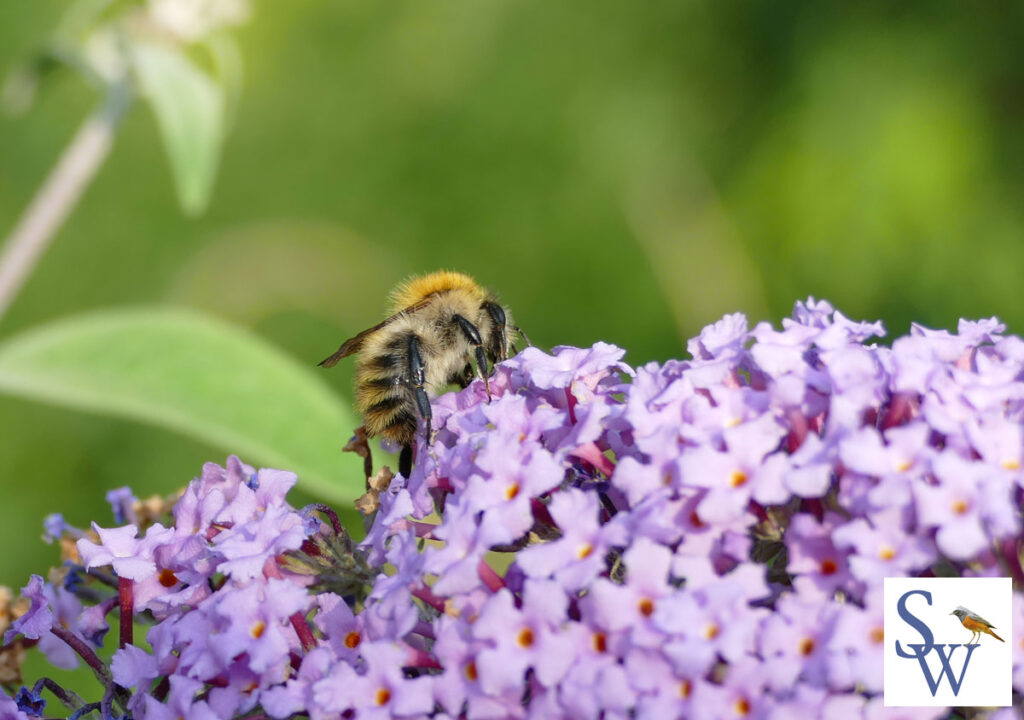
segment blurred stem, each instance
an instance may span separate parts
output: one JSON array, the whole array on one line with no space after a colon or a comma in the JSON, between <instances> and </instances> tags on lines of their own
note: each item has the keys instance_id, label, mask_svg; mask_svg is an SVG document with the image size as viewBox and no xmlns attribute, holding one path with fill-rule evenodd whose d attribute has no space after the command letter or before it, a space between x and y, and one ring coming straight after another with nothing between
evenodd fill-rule
<instances>
[{"instance_id":1,"label":"blurred stem","mask_svg":"<svg viewBox=\"0 0 1024 720\"><path fill-rule=\"evenodd\" d=\"M37 263L108 155L119 123L131 103L131 93L127 80L112 84L103 104L85 120L5 242L0 257L0 321L33 271Z\"/></svg>"}]
</instances>

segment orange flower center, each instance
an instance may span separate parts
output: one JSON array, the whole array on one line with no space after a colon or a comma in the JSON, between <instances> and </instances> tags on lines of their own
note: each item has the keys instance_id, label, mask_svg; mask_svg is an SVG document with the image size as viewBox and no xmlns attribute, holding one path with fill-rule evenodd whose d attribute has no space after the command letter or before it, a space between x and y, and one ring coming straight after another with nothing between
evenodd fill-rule
<instances>
[{"instance_id":1,"label":"orange flower center","mask_svg":"<svg viewBox=\"0 0 1024 720\"><path fill-rule=\"evenodd\" d=\"M593 648L596 652L603 653L607 651L607 639L605 633L598 632L593 634L592 639L592 644Z\"/></svg>"},{"instance_id":2,"label":"orange flower center","mask_svg":"<svg viewBox=\"0 0 1024 720\"><path fill-rule=\"evenodd\" d=\"M873 628L870 634L870 639L876 644L881 644L884 640L884 629L880 627L875 627L877 628Z\"/></svg>"},{"instance_id":3,"label":"orange flower center","mask_svg":"<svg viewBox=\"0 0 1024 720\"><path fill-rule=\"evenodd\" d=\"M585 543L578 549L577 554L577 559L584 559L592 554L594 547L589 543Z\"/></svg>"},{"instance_id":4,"label":"orange flower center","mask_svg":"<svg viewBox=\"0 0 1024 720\"><path fill-rule=\"evenodd\" d=\"M158 581L162 587L169 588L175 586L179 581L174 572L168 569L162 569L158 576Z\"/></svg>"},{"instance_id":5,"label":"orange flower center","mask_svg":"<svg viewBox=\"0 0 1024 720\"><path fill-rule=\"evenodd\" d=\"M262 621L257 621L252 627L250 632L253 638L259 639L264 633L266 628L266 623Z\"/></svg>"},{"instance_id":6,"label":"orange flower center","mask_svg":"<svg viewBox=\"0 0 1024 720\"><path fill-rule=\"evenodd\" d=\"M734 708L737 715L741 716L745 716L749 714L751 709L750 702L745 698L738 698L734 705Z\"/></svg>"},{"instance_id":7,"label":"orange flower center","mask_svg":"<svg viewBox=\"0 0 1024 720\"><path fill-rule=\"evenodd\" d=\"M748 481L748 477L746 473L740 470L735 470L730 477L730 483L731 487L735 488L743 486Z\"/></svg>"},{"instance_id":8,"label":"orange flower center","mask_svg":"<svg viewBox=\"0 0 1024 720\"><path fill-rule=\"evenodd\" d=\"M720 631L719 626L715 623L710 623L705 627L704 632L704 637L709 640L713 639L719 635Z\"/></svg>"},{"instance_id":9,"label":"orange flower center","mask_svg":"<svg viewBox=\"0 0 1024 720\"><path fill-rule=\"evenodd\" d=\"M465 665L464 670L464 674L467 679L471 681L475 681L478 678L477 669L474 661L470 661Z\"/></svg>"},{"instance_id":10,"label":"orange flower center","mask_svg":"<svg viewBox=\"0 0 1024 720\"><path fill-rule=\"evenodd\" d=\"M381 706L387 703L391 699L391 695L390 691L386 688L381 688L376 691L375 700L377 705Z\"/></svg>"},{"instance_id":11,"label":"orange flower center","mask_svg":"<svg viewBox=\"0 0 1024 720\"><path fill-rule=\"evenodd\" d=\"M679 693L682 698L688 698L692 690L692 685L690 681L685 679L680 682L679 688Z\"/></svg>"},{"instance_id":12,"label":"orange flower center","mask_svg":"<svg viewBox=\"0 0 1024 720\"><path fill-rule=\"evenodd\" d=\"M344 637L344 644L347 648L352 649L356 648L361 642L361 635L356 631L351 631Z\"/></svg>"},{"instance_id":13,"label":"orange flower center","mask_svg":"<svg viewBox=\"0 0 1024 720\"><path fill-rule=\"evenodd\" d=\"M967 501L962 499L958 499L952 503L951 508L955 514L962 515L966 513L969 509L969 505Z\"/></svg>"},{"instance_id":14,"label":"orange flower center","mask_svg":"<svg viewBox=\"0 0 1024 720\"><path fill-rule=\"evenodd\" d=\"M534 642L534 634L530 628L523 628L519 633L517 637L517 641L520 646L524 648L531 647Z\"/></svg>"},{"instance_id":15,"label":"orange flower center","mask_svg":"<svg viewBox=\"0 0 1024 720\"><path fill-rule=\"evenodd\" d=\"M895 558L896 554L896 550L892 547L888 545L880 547L878 554L879 558L887 561Z\"/></svg>"},{"instance_id":16,"label":"orange flower center","mask_svg":"<svg viewBox=\"0 0 1024 720\"><path fill-rule=\"evenodd\" d=\"M830 558L826 558L821 562L820 571L823 575L828 576L836 573L838 569L838 565L836 561Z\"/></svg>"},{"instance_id":17,"label":"orange flower center","mask_svg":"<svg viewBox=\"0 0 1024 720\"><path fill-rule=\"evenodd\" d=\"M638 609L641 615L645 617L649 617L654 613L655 607L653 600L648 598L642 598L638 604Z\"/></svg>"},{"instance_id":18,"label":"orange flower center","mask_svg":"<svg viewBox=\"0 0 1024 720\"><path fill-rule=\"evenodd\" d=\"M813 638L803 638L799 645L799 650L800 654L806 657L810 655L813 651L815 647L815 642Z\"/></svg>"},{"instance_id":19,"label":"orange flower center","mask_svg":"<svg viewBox=\"0 0 1024 720\"><path fill-rule=\"evenodd\" d=\"M514 483L507 487L505 493L506 499L510 500L514 499L518 495L520 491L520 487L518 483Z\"/></svg>"}]
</instances>

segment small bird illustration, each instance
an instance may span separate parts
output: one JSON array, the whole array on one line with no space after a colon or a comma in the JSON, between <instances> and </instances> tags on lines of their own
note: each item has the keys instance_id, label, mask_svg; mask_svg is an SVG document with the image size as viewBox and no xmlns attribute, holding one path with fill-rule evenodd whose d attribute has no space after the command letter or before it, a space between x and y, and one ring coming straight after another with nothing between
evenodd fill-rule
<instances>
[{"instance_id":1,"label":"small bird illustration","mask_svg":"<svg viewBox=\"0 0 1024 720\"><path fill-rule=\"evenodd\" d=\"M957 616L963 626L972 632L971 640L966 644L971 645L976 638L980 644L980 635L983 633L990 635L1001 642L1006 642L993 631L994 626L986 620L977 614L962 606L959 606L949 614Z\"/></svg>"}]
</instances>

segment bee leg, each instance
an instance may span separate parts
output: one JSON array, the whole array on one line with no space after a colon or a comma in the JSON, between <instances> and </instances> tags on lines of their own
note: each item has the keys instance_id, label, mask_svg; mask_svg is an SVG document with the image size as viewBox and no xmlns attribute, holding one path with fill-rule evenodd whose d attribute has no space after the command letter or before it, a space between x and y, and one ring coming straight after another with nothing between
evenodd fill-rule
<instances>
[{"instance_id":1,"label":"bee leg","mask_svg":"<svg viewBox=\"0 0 1024 720\"><path fill-rule=\"evenodd\" d=\"M432 429L431 425L432 413L430 402L424 387L425 381L425 365L419 350L420 343L419 338L414 334L410 334L408 342L408 357L409 383L412 388L419 413L426 423L426 436L428 445L432 440Z\"/></svg>"},{"instance_id":2,"label":"bee leg","mask_svg":"<svg viewBox=\"0 0 1024 720\"><path fill-rule=\"evenodd\" d=\"M478 373L483 380L489 401L491 396L487 372L487 360L479 331L470 321L460 315L456 314L453 318L459 326L468 341L474 346L474 350Z\"/></svg>"},{"instance_id":3,"label":"bee leg","mask_svg":"<svg viewBox=\"0 0 1024 720\"><path fill-rule=\"evenodd\" d=\"M493 339L497 340L493 349L498 362L504 360L508 357L506 333L506 316L502 307L496 303L490 302L485 302L483 307L489 315L493 323L494 329Z\"/></svg>"},{"instance_id":4,"label":"bee leg","mask_svg":"<svg viewBox=\"0 0 1024 720\"><path fill-rule=\"evenodd\" d=\"M531 346L533 345L525 333L522 329L516 326L512 326L513 330L522 337L527 346Z\"/></svg>"},{"instance_id":5,"label":"bee leg","mask_svg":"<svg viewBox=\"0 0 1024 720\"><path fill-rule=\"evenodd\" d=\"M413 454L412 445L403 445L399 457L398 470L401 475L406 478L409 478L411 474Z\"/></svg>"},{"instance_id":6,"label":"bee leg","mask_svg":"<svg viewBox=\"0 0 1024 720\"><path fill-rule=\"evenodd\" d=\"M426 433L427 445L431 444L433 439L432 432L432 412L429 399L423 387L416 387L414 391L418 409L421 416L424 420L426 425Z\"/></svg>"}]
</instances>

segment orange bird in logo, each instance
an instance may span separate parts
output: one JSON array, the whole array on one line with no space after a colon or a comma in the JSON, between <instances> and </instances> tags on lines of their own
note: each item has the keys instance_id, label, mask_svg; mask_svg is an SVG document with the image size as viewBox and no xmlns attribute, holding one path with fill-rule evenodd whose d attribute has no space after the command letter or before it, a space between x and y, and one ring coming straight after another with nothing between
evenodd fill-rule
<instances>
[{"instance_id":1,"label":"orange bird in logo","mask_svg":"<svg viewBox=\"0 0 1024 720\"><path fill-rule=\"evenodd\" d=\"M1006 642L993 631L994 626L982 617L962 606L958 606L951 614L957 616L963 626L972 632L971 640L966 644L970 645L975 638L980 642L980 635L983 633L990 635L1001 642Z\"/></svg>"}]
</instances>

